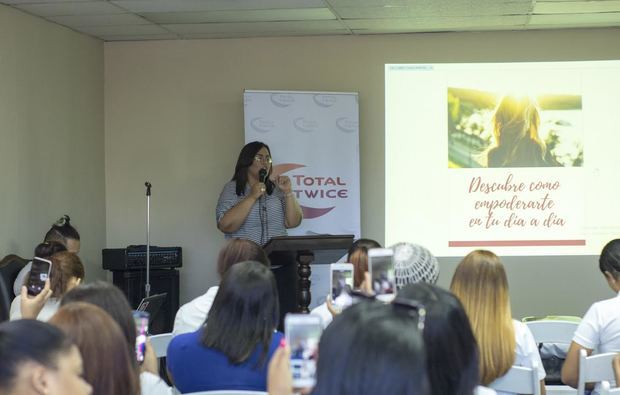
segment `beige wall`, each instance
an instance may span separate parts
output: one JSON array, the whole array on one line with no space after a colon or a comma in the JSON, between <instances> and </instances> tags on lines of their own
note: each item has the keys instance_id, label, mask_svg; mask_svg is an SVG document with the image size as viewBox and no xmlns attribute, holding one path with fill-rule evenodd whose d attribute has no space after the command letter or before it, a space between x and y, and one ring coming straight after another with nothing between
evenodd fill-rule
<instances>
[{"instance_id":1,"label":"beige wall","mask_svg":"<svg viewBox=\"0 0 620 395\"><path fill-rule=\"evenodd\" d=\"M216 201L222 185L231 177L237 154L244 141L242 93L244 89L332 91L358 91L360 95L360 120L362 235L382 241L384 232L384 63L620 59L620 29L601 30L560 30L552 31L426 34L383 36L282 38L111 43L105 43L105 116L107 235L108 247L144 242L145 201L143 182L148 179L153 185L151 225L153 243L161 245L179 245L184 248L185 260L181 276L183 301L195 297L217 282L213 261L224 237L216 228L214 214ZM550 258L533 258L526 259L508 259L507 263L512 289L515 316L550 313L581 314L592 301L608 295L601 276L596 273L594 257ZM448 286L456 259L443 259L440 284ZM580 289L569 293L566 289Z\"/></svg>"},{"instance_id":2,"label":"beige wall","mask_svg":"<svg viewBox=\"0 0 620 395\"><path fill-rule=\"evenodd\" d=\"M87 279L102 278L100 251L105 245L103 77L103 45L100 41L23 13L0 4L0 177L2 190L0 197L0 255L15 253L30 258L34 249L54 221L65 213L70 215L82 238L82 257L86 265Z\"/></svg>"}]
</instances>

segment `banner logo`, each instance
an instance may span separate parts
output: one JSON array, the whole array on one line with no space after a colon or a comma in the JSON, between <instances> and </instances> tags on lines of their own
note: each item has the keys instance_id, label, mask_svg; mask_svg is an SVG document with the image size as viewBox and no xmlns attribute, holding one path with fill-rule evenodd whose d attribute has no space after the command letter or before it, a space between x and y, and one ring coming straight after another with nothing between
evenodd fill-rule
<instances>
[{"instance_id":1,"label":"banner logo","mask_svg":"<svg viewBox=\"0 0 620 395\"><path fill-rule=\"evenodd\" d=\"M267 133L273 130L275 126L275 122L271 120L260 117L256 117L258 118L253 118L250 122L251 127L256 131L262 133Z\"/></svg>"},{"instance_id":2,"label":"banner logo","mask_svg":"<svg viewBox=\"0 0 620 395\"><path fill-rule=\"evenodd\" d=\"M295 102L295 100L293 96L288 94L274 93L270 95L270 99L273 104L278 107L283 108L289 107L291 105Z\"/></svg>"},{"instance_id":3,"label":"banner logo","mask_svg":"<svg viewBox=\"0 0 620 395\"><path fill-rule=\"evenodd\" d=\"M290 176L294 192L297 199L301 199L305 201L319 201L347 199L349 196L349 190L347 184L341 176L313 176L302 174L296 174ZM311 219L320 217L327 214L337 206L335 205L328 207L316 207L300 204L303 212L304 219ZM307 165L292 163L279 164L274 166L273 171L274 176L282 175L290 171L302 168L306 168Z\"/></svg>"}]
</instances>

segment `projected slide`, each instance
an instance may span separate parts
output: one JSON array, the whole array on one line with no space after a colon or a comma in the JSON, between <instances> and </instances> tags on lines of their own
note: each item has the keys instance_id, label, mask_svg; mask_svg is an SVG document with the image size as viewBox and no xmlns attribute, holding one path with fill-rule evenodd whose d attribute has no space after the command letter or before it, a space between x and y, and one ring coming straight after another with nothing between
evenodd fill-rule
<instances>
[{"instance_id":1,"label":"projected slide","mask_svg":"<svg viewBox=\"0 0 620 395\"><path fill-rule=\"evenodd\" d=\"M620 61L581 62L386 65L386 242L411 241L425 245L438 256L461 256L475 248L488 248L502 255L596 255L607 241L620 236L620 125Z\"/></svg>"}]
</instances>

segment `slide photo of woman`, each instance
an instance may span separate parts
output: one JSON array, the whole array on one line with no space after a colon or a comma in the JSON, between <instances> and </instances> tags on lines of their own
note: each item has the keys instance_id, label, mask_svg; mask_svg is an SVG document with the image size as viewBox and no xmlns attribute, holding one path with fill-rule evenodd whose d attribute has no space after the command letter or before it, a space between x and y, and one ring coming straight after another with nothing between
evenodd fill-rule
<instances>
[{"instance_id":1,"label":"slide photo of woman","mask_svg":"<svg viewBox=\"0 0 620 395\"><path fill-rule=\"evenodd\" d=\"M581 121L582 117L582 96L570 93L506 94L473 88L449 87L447 91L448 141L448 168L478 168L482 167L497 168L532 167L579 167L583 165L583 149Z\"/></svg>"}]
</instances>

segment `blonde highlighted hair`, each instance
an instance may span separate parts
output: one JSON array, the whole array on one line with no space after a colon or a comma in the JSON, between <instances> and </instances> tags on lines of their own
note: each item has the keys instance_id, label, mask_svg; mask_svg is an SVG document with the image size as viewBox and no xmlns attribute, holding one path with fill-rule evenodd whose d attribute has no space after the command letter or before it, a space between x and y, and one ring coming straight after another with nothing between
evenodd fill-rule
<instances>
[{"instance_id":1,"label":"blonde highlighted hair","mask_svg":"<svg viewBox=\"0 0 620 395\"><path fill-rule=\"evenodd\" d=\"M475 250L467 255L458 265L451 282L450 289L460 300L463 305L468 317L479 347L480 379L481 384L486 386L506 373L514 363L516 343L510 305L508 281L503 265L499 259L494 253L484 250Z\"/></svg>"}]
</instances>

